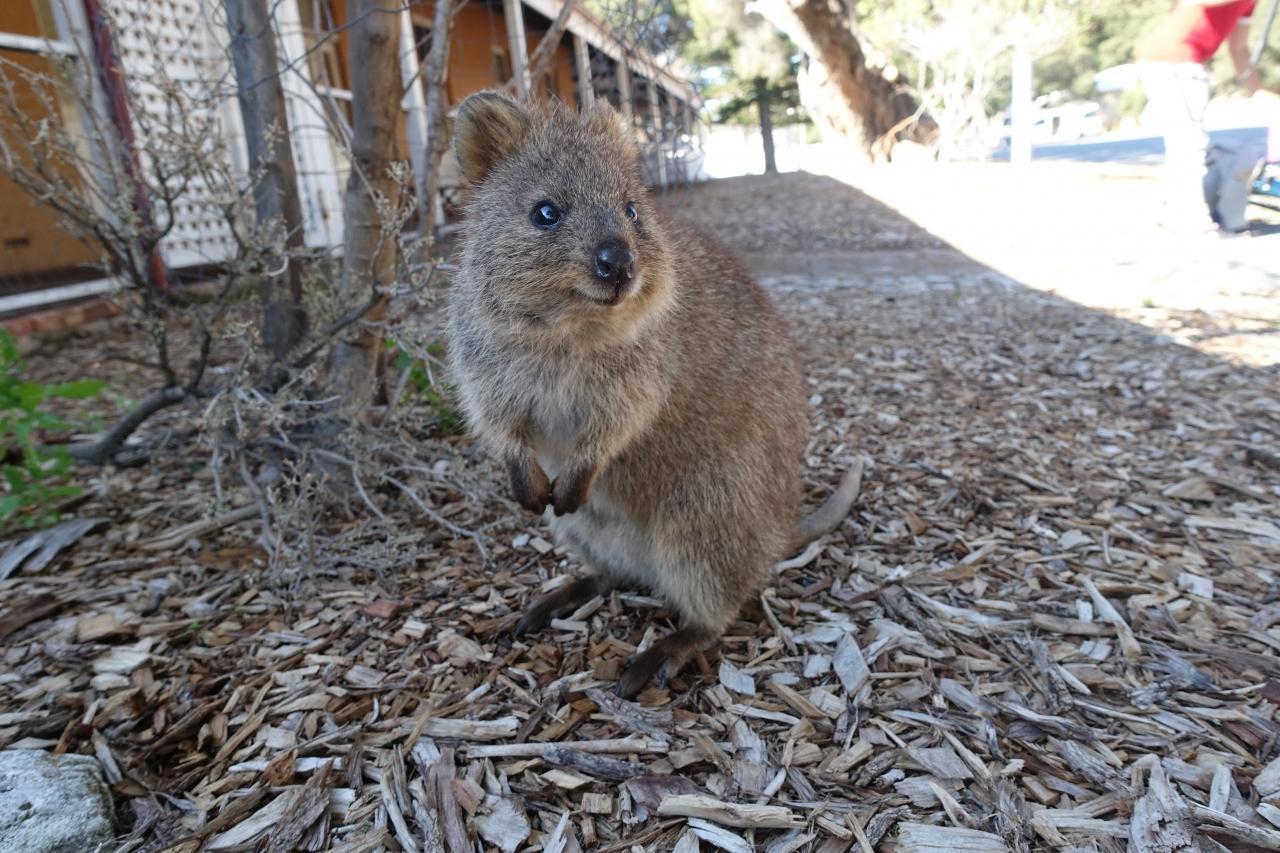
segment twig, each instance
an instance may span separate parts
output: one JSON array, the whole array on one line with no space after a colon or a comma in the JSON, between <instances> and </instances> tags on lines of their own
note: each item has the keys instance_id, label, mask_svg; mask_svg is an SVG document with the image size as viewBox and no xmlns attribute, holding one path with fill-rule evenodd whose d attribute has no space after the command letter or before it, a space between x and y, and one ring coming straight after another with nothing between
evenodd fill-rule
<instances>
[{"instance_id":1,"label":"twig","mask_svg":"<svg viewBox=\"0 0 1280 853\"><path fill-rule=\"evenodd\" d=\"M670 750L671 746L669 741L632 737L616 739L572 741L566 742L533 742L510 744L486 745L468 745L466 752L468 758L529 757L538 757L562 749L567 746L585 753L662 753Z\"/></svg>"},{"instance_id":2,"label":"twig","mask_svg":"<svg viewBox=\"0 0 1280 853\"><path fill-rule=\"evenodd\" d=\"M240 522L256 515L259 509L255 506L246 506L212 518L189 523L172 529L160 537L140 545L140 550L151 551L158 551L180 546L190 539Z\"/></svg>"},{"instance_id":3,"label":"twig","mask_svg":"<svg viewBox=\"0 0 1280 853\"><path fill-rule=\"evenodd\" d=\"M474 542L484 561L488 563L491 558L488 550L484 544L483 539L479 534L460 527L450 522L433 509L423 502L413 489L397 479L387 474L383 474L382 479L400 489L426 515L439 525L450 531L456 536L470 539Z\"/></svg>"}]
</instances>

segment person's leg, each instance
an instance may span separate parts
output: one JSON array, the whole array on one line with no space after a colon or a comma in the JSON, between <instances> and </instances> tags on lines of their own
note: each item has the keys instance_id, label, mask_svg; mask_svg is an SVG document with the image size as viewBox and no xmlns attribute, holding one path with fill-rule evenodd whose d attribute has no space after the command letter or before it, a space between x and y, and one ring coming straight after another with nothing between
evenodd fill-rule
<instances>
[{"instance_id":1,"label":"person's leg","mask_svg":"<svg viewBox=\"0 0 1280 853\"><path fill-rule=\"evenodd\" d=\"M1235 148L1224 152L1224 161L1213 170L1218 173L1219 183L1213 202L1217 220L1224 231L1231 233L1242 233L1248 230L1249 222L1246 216L1254 179L1266 157L1266 140L1252 140L1239 143Z\"/></svg>"},{"instance_id":2,"label":"person's leg","mask_svg":"<svg viewBox=\"0 0 1280 853\"><path fill-rule=\"evenodd\" d=\"M1209 210L1205 202L1206 157L1209 141L1202 122L1209 97L1208 76L1202 66L1192 63L1145 63L1140 66L1141 81L1148 98L1148 116L1153 120L1165 142L1165 224L1180 231L1204 231L1212 228Z\"/></svg>"}]
</instances>

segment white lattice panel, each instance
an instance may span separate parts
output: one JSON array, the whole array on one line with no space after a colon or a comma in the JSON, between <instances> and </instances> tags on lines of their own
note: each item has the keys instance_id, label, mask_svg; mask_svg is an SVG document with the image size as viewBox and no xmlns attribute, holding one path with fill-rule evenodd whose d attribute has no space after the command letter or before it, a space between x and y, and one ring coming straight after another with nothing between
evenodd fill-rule
<instances>
[{"instance_id":1,"label":"white lattice panel","mask_svg":"<svg viewBox=\"0 0 1280 853\"><path fill-rule=\"evenodd\" d=\"M148 83L164 78L184 84L205 108L185 118L211 122L210 151L219 150L235 164L241 181L246 173L243 133L235 91L236 82L228 53L229 40L221 0L106 0L117 23L116 50L123 69L142 96L136 100L148 113L149 122L135 119L135 125L150 124L153 146L166 124L172 121L158 87ZM319 117L324 109L309 81L295 0L277 0L271 4L276 17L282 77L307 241L310 246L342 245L342 195L328 131ZM176 210L175 227L163 244L168 264L177 267L218 262L229 257L235 245L219 204L233 187L210 187L197 180L188 188ZM140 133L138 142L145 168L151 169L147 140Z\"/></svg>"},{"instance_id":2,"label":"white lattice panel","mask_svg":"<svg viewBox=\"0 0 1280 853\"><path fill-rule=\"evenodd\" d=\"M133 105L136 142L145 171L153 178L156 174L154 153L172 150L165 137L183 121L210 131L200 136L207 141L206 156L229 157L228 147L237 141L229 137L226 112L230 105L228 59L223 48L226 39L217 39L214 12L220 12L218 0L108 0L106 5L115 19L115 48L119 62L135 93ZM174 208L174 226L162 245L167 262L174 267L213 263L226 259L234 249L234 240L219 205L232 187L209 185L197 178L182 192ZM187 89L187 102L199 105L177 113L162 94L161 80L172 81ZM163 219L168 212L158 206L157 215Z\"/></svg>"}]
</instances>

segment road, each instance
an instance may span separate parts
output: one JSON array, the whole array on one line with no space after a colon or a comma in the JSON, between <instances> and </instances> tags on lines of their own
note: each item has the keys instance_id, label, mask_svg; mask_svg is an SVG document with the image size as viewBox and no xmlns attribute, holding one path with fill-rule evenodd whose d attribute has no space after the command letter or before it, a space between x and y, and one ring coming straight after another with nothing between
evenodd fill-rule
<instances>
[{"instance_id":1,"label":"road","mask_svg":"<svg viewBox=\"0 0 1280 853\"><path fill-rule=\"evenodd\" d=\"M1040 160L1090 162L1095 163L1157 164L1163 161L1164 148L1161 138L1157 136L1133 138L1113 136L1087 139L1072 142L1044 144L1033 146L1033 159ZM1215 130L1209 133L1214 144L1232 148L1246 142L1265 142L1267 130L1264 126ZM1008 148L993 153L993 160L1008 161Z\"/></svg>"}]
</instances>

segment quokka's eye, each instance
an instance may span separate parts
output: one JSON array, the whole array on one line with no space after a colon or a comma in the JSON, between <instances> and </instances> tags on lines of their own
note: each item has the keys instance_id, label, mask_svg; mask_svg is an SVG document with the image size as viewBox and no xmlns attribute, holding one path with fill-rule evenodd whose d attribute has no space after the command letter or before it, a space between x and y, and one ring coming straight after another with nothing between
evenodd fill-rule
<instances>
[{"instance_id":1,"label":"quokka's eye","mask_svg":"<svg viewBox=\"0 0 1280 853\"><path fill-rule=\"evenodd\" d=\"M530 217L532 224L536 227L543 230L553 230L559 225L563 218L563 212L552 203L544 200L534 205Z\"/></svg>"},{"instance_id":2,"label":"quokka's eye","mask_svg":"<svg viewBox=\"0 0 1280 853\"><path fill-rule=\"evenodd\" d=\"M638 212L634 203L628 203L625 208L625 212L628 219L634 222L638 219Z\"/></svg>"}]
</instances>

